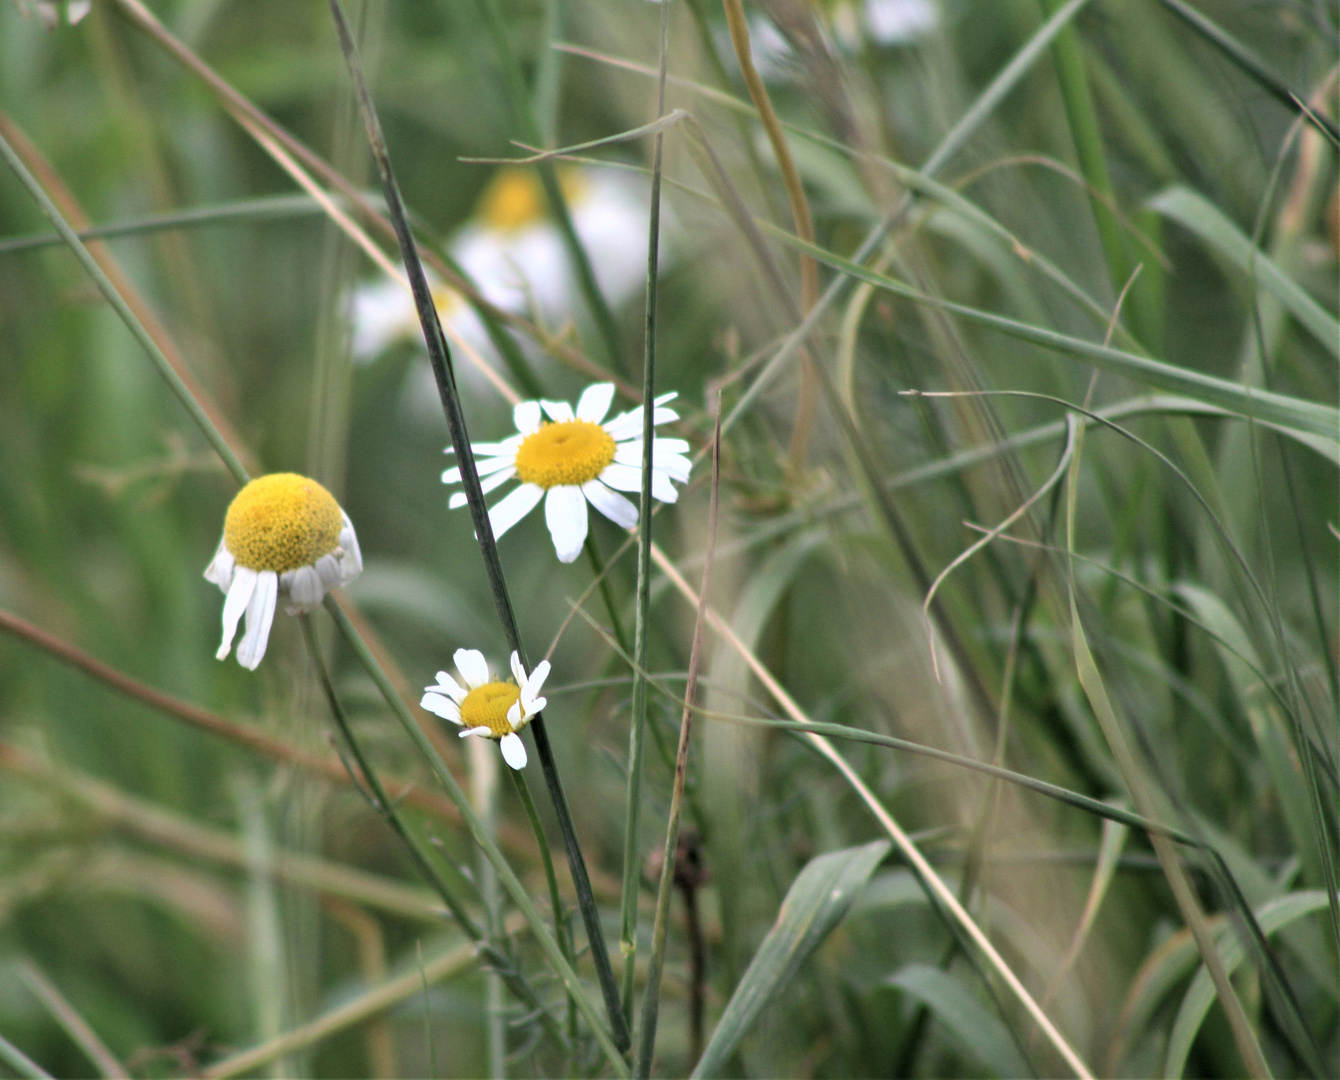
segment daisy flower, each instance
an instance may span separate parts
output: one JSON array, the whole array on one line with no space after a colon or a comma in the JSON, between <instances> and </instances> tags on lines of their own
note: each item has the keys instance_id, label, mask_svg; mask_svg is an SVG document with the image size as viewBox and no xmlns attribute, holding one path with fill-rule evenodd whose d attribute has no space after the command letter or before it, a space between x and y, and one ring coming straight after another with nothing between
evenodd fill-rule
<instances>
[{"instance_id":1,"label":"daisy flower","mask_svg":"<svg viewBox=\"0 0 1340 1080\"><path fill-rule=\"evenodd\" d=\"M471 218L448 243L449 254L486 300L507 312L537 316L553 324L568 319L580 295L563 236L548 215L548 203L534 169L511 166L499 169L484 190ZM642 293L645 279L645 247L629 238L646 237L648 206L644 182L615 169L564 165L558 175L576 233L588 253L600 290L615 307ZM348 300L354 359L369 362L394 344L421 342L421 332L411 296L395 282L383 279L358 285ZM432 290L440 318L479 351L487 354L493 347L482 322L462 296L438 282Z\"/></svg>"},{"instance_id":2,"label":"daisy flower","mask_svg":"<svg viewBox=\"0 0 1340 1080\"><path fill-rule=\"evenodd\" d=\"M476 650L459 649L453 654L457 669L466 684L465 689L446 671L437 671L436 684L426 687L421 703L422 708L463 728L459 736L479 735L498 741L503 758L512 769L519 770L527 763L526 749L518 734L546 705L546 699L538 696L550 670L549 661L541 661L527 677L515 650L511 655L510 664L514 680L504 681L493 678L483 654Z\"/></svg>"},{"instance_id":3,"label":"daisy flower","mask_svg":"<svg viewBox=\"0 0 1340 1080\"><path fill-rule=\"evenodd\" d=\"M588 502L610 520L627 529L638 524L638 506L617 492L640 492L642 484L642 410L633 409L603 423L615 391L610 382L590 385L581 395L575 410L567 402L529 401L516 405L513 418L519 433L501 442L472 444L485 494L516 476L522 483L491 508L489 515L495 537L500 537L544 499L546 521L560 562L573 562L581 551L588 532ZM678 500L672 481L686 483L690 474L689 445L685 440L658 437L653 440L651 491L654 498L668 504ZM677 395L671 392L655 399L654 424L678 420L678 413L663 406ZM447 485L461 482L459 467L445 470L441 478ZM456 491L448 504L453 509L466 504L466 494Z\"/></svg>"},{"instance_id":4,"label":"daisy flower","mask_svg":"<svg viewBox=\"0 0 1340 1080\"><path fill-rule=\"evenodd\" d=\"M350 583L362 570L361 554L352 524L331 494L316 481L293 473L277 473L251 480L234 498L227 511L221 543L203 576L225 592L222 643L216 655L220 661L229 655L241 615L246 614L246 630L237 650L238 663L253 671L264 657L278 599L282 596L289 615L310 611L321 603L326 592Z\"/></svg>"}]
</instances>

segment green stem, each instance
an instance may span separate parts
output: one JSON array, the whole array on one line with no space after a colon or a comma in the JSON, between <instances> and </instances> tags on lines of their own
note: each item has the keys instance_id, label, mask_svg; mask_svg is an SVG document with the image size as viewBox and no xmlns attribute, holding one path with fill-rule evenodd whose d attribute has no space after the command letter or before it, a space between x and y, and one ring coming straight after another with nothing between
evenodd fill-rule
<instances>
[{"instance_id":1,"label":"green stem","mask_svg":"<svg viewBox=\"0 0 1340 1080\"><path fill-rule=\"evenodd\" d=\"M527 670L531 670L512 607L456 387L451 359L390 161L380 123L367 90L355 47L337 0L329 0L381 183L388 213L394 227L444 411L495 606L508 643ZM590 881L541 715L536 716L530 726L565 846L578 902L584 921L615 1044L622 1053L632 1042L624 1019ZM607 1037L603 1027L596 1026L601 1037ZM618 1068L627 1069L620 1057ZM493 850L497 847L486 837Z\"/></svg>"},{"instance_id":2,"label":"green stem","mask_svg":"<svg viewBox=\"0 0 1340 1080\"><path fill-rule=\"evenodd\" d=\"M587 1020L616 1075L627 1078L628 1070L620 1051L614 1044L599 1014L584 994L580 979L534 905L525 887L516 875L453 776L416 722L372 653L332 596L327 595L324 605L347 643L371 678L402 727L429 765L433 774L460 811L463 823L476 843L498 872L500 882L528 923L537 942Z\"/></svg>"},{"instance_id":3,"label":"green stem","mask_svg":"<svg viewBox=\"0 0 1340 1080\"><path fill-rule=\"evenodd\" d=\"M592 536L588 533L584 546L610 620L614 636L624 650L630 650L627 636L617 609L609 582L607 567Z\"/></svg>"},{"instance_id":4,"label":"green stem","mask_svg":"<svg viewBox=\"0 0 1340 1080\"><path fill-rule=\"evenodd\" d=\"M47 217L116 313L148 354L173 393L185 408L240 486L246 484L250 478L245 467L201 406L167 358L118 292L100 266L5 138L0 133L0 154Z\"/></svg>"},{"instance_id":5,"label":"green stem","mask_svg":"<svg viewBox=\"0 0 1340 1080\"><path fill-rule=\"evenodd\" d=\"M690 739L692 715L698 679L703 631L715 544L719 495L720 409L718 403L716 432L714 440L711 497L709 508L706 553L695 621L670 806L652 936L652 949L646 977L637 1047L634 1057L634 1076L640 1078L650 1077L658 1018L659 996L666 946L670 902L674 881Z\"/></svg>"},{"instance_id":6,"label":"green stem","mask_svg":"<svg viewBox=\"0 0 1340 1080\"><path fill-rule=\"evenodd\" d=\"M438 894L467 935L474 941L483 940L484 934L437 870L400 814L395 802L388 797L378 776L369 763L351 729L332 682L309 615L304 614L300 619L305 641L334 720L343 742L353 757L363 780L370 790L374 807L384 818L404 844L417 869L425 880Z\"/></svg>"},{"instance_id":7,"label":"green stem","mask_svg":"<svg viewBox=\"0 0 1340 1080\"><path fill-rule=\"evenodd\" d=\"M575 958L568 929L565 907L562 901L547 839L524 773L519 770L509 770L537 841L549 891L555 931L555 935L569 962L575 966ZM569 993L568 1006L569 1039L575 1039L575 1005Z\"/></svg>"},{"instance_id":8,"label":"green stem","mask_svg":"<svg viewBox=\"0 0 1340 1080\"><path fill-rule=\"evenodd\" d=\"M639 831L647 699L646 661L650 592L653 509L652 495L655 395L655 376L660 203L663 148L663 132L654 136L649 214L648 258L646 275L643 393L642 464L638 541L638 564L633 656L634 660L622 885L620 947L624 957L622 998L624 1012L631 1029L637 944L637 921L641 871L640 864ZM657 117L665 115L669 2L661 4Z\"/></svg>"},{"instance_id":9,"label":"green stem","mask_svg":"<svg viewBox=\"0 0 1340 1080\"><path fill-rule=\"evenodd\" d=\"M621 351L616 321L598 286L589 258L574 228L558 179L554 163L550 160L538 164L540 178L548 202L578 276L579 285L601 336L609 363L617 368ZM492 38L503 77L504 87L514 122L520 127L523 139L533 148L543 141L532 103L526 91L519 63L507 37L506 27L495 0L476 0Z\"/></svg>"}]
</instances>

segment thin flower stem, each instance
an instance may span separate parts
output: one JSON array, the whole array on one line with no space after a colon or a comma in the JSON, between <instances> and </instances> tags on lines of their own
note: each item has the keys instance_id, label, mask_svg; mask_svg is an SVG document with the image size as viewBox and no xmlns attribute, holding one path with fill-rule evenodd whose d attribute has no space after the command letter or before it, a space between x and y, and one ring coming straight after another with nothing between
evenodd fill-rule
<instances>
[{"instance_id":1,"label":"thin flower stem","mask_svg":"<svg viewBox=\"0 0 1340 1080\"><path fill-rule=\"evenodd\" d=\"M691 730L692 715L698 680L707 599L714 553L719 500L720 456L720 407L718 402L713 448L711 492L705 557L691 649L678 747L652 936L651 954L646 977L637 1047L634 1057L634 1077L642 1078L650 1077L657 1025L660 989L667 940L669 911L676 866ZM686 890L686 898L691 902L691 890Z\"/></svg>"},{"instance_id":2,"label":"thin flower stem","mask_svg":"<svg viewBox=\"0 0 1340 1080\"><path fill-rule=\"evenodd\" d=\"M618 368L621 350L615 318L599 287L587 253L576 232L561 189L554 163L550 160L538 165L542 187L577 273L579 286L601 336L607 360L612 368ZM476 0L493 40L510 109L525 141L532 146L540 144L542 137L531 100L526 92L520 66L508 40L505 24L496 0Z\"/></svg>"},{"instance_id":3,"label":"thin flower stem","mask_svg":"<svg viewBox=\"0 0 1340 1080\"><path fill-rule=\"evenodd\" d=\"M575 966L575 958L567 924L565 907L562 901L547 839L524 772L520 770L509 769L514 783L537 841L548 886L556 938L568 961ZM575 1003L569 993L568 998L568 1033L570 1039L575 1039Z\"/></svg>"},{"instance_id":4,"label":"thin flower stem","mask_svg":"<svg viewBox=\"0 0 1340 1080\"><path fill-rule=\"evenodd\" d=\"M616 639L625 650L629 650L628 639L612 595L607 568L593 537L588 533L584 546L597 584L610 619L611 628Z\"/></svg>"},{"instance_id":5,"label":"thin flower stem","mask_svg":"<svg viewBox=\"0 0 1340 1080\"><path fill-rule=\"evenodd\" d=\"M32 1080L53 1080L52 1076L2 1035L0 1035L0 1061L3 1061L20 1076Z\"/></svg>"},{"instance_id":6,"label":"thin flower stem","mask_svg":"<svg viewBox=\"0 0 1340 1080\"><path fill-rule=\"evenodd\" d=\"M465 825L475 842L496 869L501 883L526 920L539 945L587 1020L616 1075L626 1078L629 1074L620 1050L615 1046L598 1013L586 997L580 980L530 898L529 894L478 817L465 794L414 720L370 650L331 596L326 595L325 606L348 644L372 679L399 722L430 766L434 775L460 810ZM496 963L499 957L490 955Z\"/></svg>"},{"instance_id":7,"label":"thin flower stem","mask_svg":"<svg viewBox=\"0 0 1340 1080\"><path fill-rule=\"evenodd\" d=\"M394 225L442 403L494 601L508 643L527 670L531 669L514 615L459 400L451 360L389 158L380 124L364 81L356 50L337 0L329 2L380 178L389 215ZM530 726L564 843L612 1033L613 1045L622 1053L631 1045L586 868L541 715L535 717ZM563 973L585 1014L588 1006L572 968L542 926L535 926L536 938L547 946L552 944ZM475 828L477 817L461 807L479 842L498 852L491 839ZM592 1014L586 1015L604 1045L611 1036ZM522 888L509 867L499 872L508 887ZM412 736L426 752L432 749L411 719ZM461 790L448 773L449 791L455 801ZM392 708L410 717L397 697ZM626 1073L626 1066L620 1056L615 1067ZM527 897L522 910L536 911Z\"/></svg>"},{"instance_id":8,"label":"thin flower stem","mask_svg":"<svg viewBox=\"0 0 1340 1080\"><path fill-rule=\"evenodd\" d=\"M651 491L653 470L655 376L660 200L664 132L656 132L653 143L646 284L643 387L642 464L638 540L638 564L633 657L634 663L623 864L620 946L623 957L622 1004L630 1029L632 1024L641 866L639 836L642 779L647 703L646 657L650 593L653 504ZM657 117L665 116L669 1L661 4Z\"/></svg>"},{"instance_id":9,"label":"thin flower stem","mask_svg":"<svg viewBox=\"0 0 1340 1080\"><path fill-rule=\"evenodd\" d=\"M365 782L370 790L375 808L384 818L405 846L419 873L441 898L464 932L474 941L483 940L484 934L467 912L464 905L442 877L405 822L396 805L388 796L379 778L369 763L352 731L331 679L310 617L304 614L300 619L306 644L335 723L344 744L352 755Z\"/></svg>"},{"instance_id":10,"label":"thin flower stem","mask_svg":"<svg viewBox=\"0 0 1340 1080\"><path fill-rule=\"evenodd\" d=\"M47 217L111 306L146 352L173 393L185 408L238 483L245 484L250 478L244 465L158 345L119 293L93 255L80 239L6 138L0 132L0 154Z\"/></svg>"}]
</instances>

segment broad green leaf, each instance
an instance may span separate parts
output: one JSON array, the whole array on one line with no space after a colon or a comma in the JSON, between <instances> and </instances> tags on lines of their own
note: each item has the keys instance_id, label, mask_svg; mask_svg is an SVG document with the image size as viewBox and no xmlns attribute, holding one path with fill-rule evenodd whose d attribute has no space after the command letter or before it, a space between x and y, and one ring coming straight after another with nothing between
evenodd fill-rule
<instances>
[{"instance_id":1,"label":"broad green leaf","mask_svg":"<svg viewBox=\"0 0 1340 1080\"><path fill-rule=\"evenodd\" d=\"M864 845L817 856L804 867L791 886L779 910L776 922L764 939L726 1007L708 1045L692 1075L699 1078L718 1074L740 1041L774 993L791 981L799 968L845 915L870 876L891 847L887 840L878 840Z\"/></svg>"},{"instance_id":2,"label":"broad green leaf","mask_svg":"<svg viewBox=\"0 0 1340 1080\"><path fill-rule=\"evenodd\" d=\"M1215 988L1203 963L1183 999L1172 1029L1163 1075L1167 1078L1176 1078L1181 1076L1192 1045L1203 1021L1216 996ZM1327 900L1325 893L1319 890L1288 894L1264 905L1255 912L1261 928L1267 935L1303 917L1326 908ZM1231 974L1246 957L1242 939L1234 932L1221 935L1219 949L1224 968Z\"/></svg>"},{"instance_id":3,"label":"broad green leaf","mask_svg":"<svg viewBox=\"0 0 1340 1080\"><path fill-rule=\"evenodd\" d=\"M1340 323L1295 282L1218 208L1198 193L1180 185L1165 190L1150 200L1149 206L1195 234L1246 275L1253 276L1260 285L1274 296L1322 346L1340 357Z\"/></svg>"},{"instance_id":4,"label":"broad green leaf","mask_svg":"<svg viewBox=\"0 0 1340 1080\"><path fill-rule=\"evenodd\" d=\"M905 966L887 980L889 984L897 987L921 1001L979 1063L998 1076L1027 1076L1034 1072L1021 1056L1002 1020L961 980L943 970L926 964L916 963Z\"/></svg>"}]
</instances>

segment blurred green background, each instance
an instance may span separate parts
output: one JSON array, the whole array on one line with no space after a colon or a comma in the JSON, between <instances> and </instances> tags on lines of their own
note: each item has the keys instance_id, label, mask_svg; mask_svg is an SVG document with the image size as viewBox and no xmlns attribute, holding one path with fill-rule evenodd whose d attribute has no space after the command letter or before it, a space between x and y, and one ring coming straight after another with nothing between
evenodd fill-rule
<instances>
[{"instance_id":1,"label":"blurred green background","mask_svg":"<svg viewBox=\"0 0 1340 1080\"><path fill-rule=\"evenodd\" d=\"M794 361L746 406L724 440L713 605L811 716L999 763L1087 797L1139 804L1078 679L1067 603L1066 496L1074 487L1077 609L1160 819L1217 848L1256 913L1275 909L1273 966L1256 953L1236 977L1243 1009L1277 1076L1340 1064L1335 925L1337 694L1337 442L1250 422L1251 394L1228 419L1145 398L1169 387L1089 365L884 290L849 287L820 323L808 353L834 383L799 458L793 436L802 384ZM63 1026L48 983L134 1076L189 1075L324 1014L464 939L440 916L393 835L351 788L206 733L76 670L8 621L0 641L0 1035L56 1076L107 1071ZM348 594L414 697L459 647L506 653L466 512L446 509L446 430L413 325L357 356L359 300L386 277L170 52L109 0L82 7L0 1L0 131L73 220L128 227L105 247L257 472L299 471L329 486L356 525L367 569ZM937 173L949 192L914 194L876 269L922 293L1250 388L1336 405L1337 146L1246 67L1155 0L1091 0ZM259 672L215 661L222 595L202 578L236 485L67 248L10 243L51 228L10 172L0 175L0 607L135 680L322 758L332 757L329 715L296 621L280 614ZM602 138L653 120L660 5L639 0L352 0L348 5L401 187L425 245L461 260L469 239L511 274L511 365L475 321L461 329L507 381L573 402L598 371L641 385L646 219L623 204L647 199L650 139L601 146L567 175L572 213L614 316L613 353L541 207L506 226L489 210L506 173L466 158L520 157L526 137L505 93L509 70L483 15L496 7L541 141L551 148ZM1198 957L1148 839L1085 811L884 746L841 742L846 757L956 890L972 861L966 905L1095 1073L1243 1075L1224 1014L1182 1020ZM1045 0L768 0L747 5L756 59L805 185L819 246L845 259L910 188L896 167L919 168L1060 3ZM966 955L896 853L873 874L853 909L743 1035L724 1071L748 1076L1049 1075L1064 1067L990 969ZM807 861L884 835L838 773L788 733L705 718L695 728L686 823L700 834L709 880L694 892L706 945L705 986L694 988L682 890L675 899L657 1059L660 1076L692 1068L691 999L704 998L709 1035ZM732 410L794 323L682 126L667 131L657 391L678 391L676 435L707 448L716 391ZM530 653L553 651L547 724L614 947L624 834L629 668L571 608L593 581L587 560L561 567L537 512L499 542ZM154 0L167 33L374 200L375 178L326 4L310 0ZM486 979L473 968L255 1069L297 1075L485 1075L491 1068ZM669 105L692 113L740 200L765 224L793 230L778 163L752 110L719 4L674 0L670 8ZM1197 0L1198 9L1320 114L1336 117L1336 7L1308 0ZM1142 441L1091 425L1079 458L1010 533L947 578L935 621L936 677L922 605L928 582L1070 460L1060 404L1023 397L905 398L904 391L1030 391L1098 409L1135 402L1119 422ZM379 767L432 789L428 771L319 611L314 616L357 731ZM717 714L781 715L735 651L709 632L699 702ZM516 1075L602 1072L586 1035L569 1058L507 997L506 1068ZM707 540L707 459L677 502L656 517L656 537L696 585ZM692 641L692 608L655 575L648 666L678 690ZM649 858L663 842L671 772L654 744L649 751L638 847ZM473 438L492 442L513 432L508 405L464 369L459 382ZM499 788L505 846L539 904L546 888L519 803ZM1215 932L1234 938L1242 908L1198 862L1191 877ZM408 809L460 872L484 874L460 826ZM609 574L619 617L632 627L636 563L625 550ZM523 934L516 955L556 1011L562 989ZM415 899L418 915L339 884L345 869ZM650 722L672 750L681 707L653 692ZM798 297L797 252L770 232L763 244ZM626 536L593 514L595 544L612 559ZM646 878L640 932L650 934L654 884ZM464 778L469 759L450 737L448 764ZM597 592L582 601L598 624L610 621Z\"/></svg>"}]
</instances>

